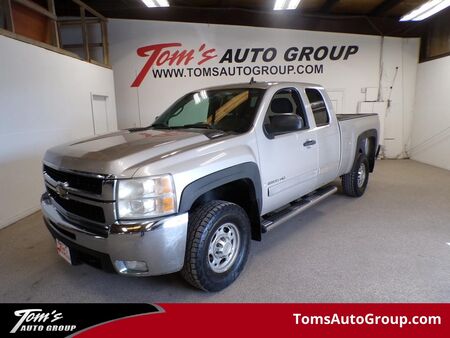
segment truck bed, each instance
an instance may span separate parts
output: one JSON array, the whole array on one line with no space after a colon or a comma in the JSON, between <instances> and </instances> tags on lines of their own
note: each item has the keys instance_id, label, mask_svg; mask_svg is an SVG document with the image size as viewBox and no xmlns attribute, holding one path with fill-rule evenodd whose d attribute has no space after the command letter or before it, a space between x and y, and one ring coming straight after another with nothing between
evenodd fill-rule
<instances>
[{"instance_id":1,"label":"truck bed","mask_svg":"<svg viewBox=\"0 0 450 338\"><path fill-rule=\"evenodd\" d=\"M367 114L336 114L341 135L341 160L339 172L339 176L348 173L351 169L355 158L356 148L358 140L358 136L370 130L379 130L379 124L378 115L371 113Z\"/></svg>"},{"instance_id":2,"label":"truck bed","mask_svg":"<svg viewBox=\"0 0 450 338\"><path fill-rule=\"evenodd\" d=\"M378 114L372 113L363 113L359 114L336 114L337 119L338 121L342 121L359 118L369 116L376 115Z\"/></svg>"}]
</instances>

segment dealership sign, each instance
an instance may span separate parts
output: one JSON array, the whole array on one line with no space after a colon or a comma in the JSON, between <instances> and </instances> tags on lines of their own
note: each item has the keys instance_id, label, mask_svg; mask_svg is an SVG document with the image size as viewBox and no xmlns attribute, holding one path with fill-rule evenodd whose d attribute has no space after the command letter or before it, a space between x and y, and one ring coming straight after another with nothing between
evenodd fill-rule
<instances>
[{"instance_id":1,"label":"dealership sign","mask_svg":"<svg viewBox=\"0 0 450 338\"><path fill-rule=\"evenodd\" d=\"M332 61L347 60L359 52L359 45L309 46L293 46L283 49L273 47L235 48L226 49L223 53L219 53L216 48L209 47L204 43L197 48L185 48L182 43L163 43L144 46L137 49L137 55L146 59L143 66L132 83L130 87L139 87L147 76L155 78L184 78L245 76L274 75L319 74L324 73L324 66L323 61Z\"/></svg>"},{"instance_id":2,"label":"dealership sign","mask_svg":"<svg viewBox=\"0 0 450 338\"><path fill-rule=\"evenodd\" d=\"M98 304L80 303L58 304L4 304L0 305L1 322L0 327L0 337L28 338L51 337L57 338L62 337L93 338L102 337L114 338L131 337L173 337L194 336L198 338L211 337L217 329L217 313L226 313L228 322L233 323L234 336L275 337L327 338L334 337L360 338L397 337L419 338L426 337L447 337L450 329L450 304L337 304L304 304L287 303L283 304L239 304L235 303L219 304L139 304Z\"/></svg>"}]
</instances>

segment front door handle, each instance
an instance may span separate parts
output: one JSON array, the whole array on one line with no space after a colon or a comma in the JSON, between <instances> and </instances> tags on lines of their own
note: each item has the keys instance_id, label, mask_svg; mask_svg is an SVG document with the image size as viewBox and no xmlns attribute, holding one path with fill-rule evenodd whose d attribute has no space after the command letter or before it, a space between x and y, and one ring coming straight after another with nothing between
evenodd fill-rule
<instances>
[{"instance_id":1,"label":"front door handle","mask_svg":"<svg viewBox=\"0 0 450 338\"><path fill-rule=\"evenodd\" d=\"M316 140L308 139L310 140L305 141L303 144L303 146L308 147L308 146L312 146L312 145L316 144Z\"/></svg>"}]
</instances>

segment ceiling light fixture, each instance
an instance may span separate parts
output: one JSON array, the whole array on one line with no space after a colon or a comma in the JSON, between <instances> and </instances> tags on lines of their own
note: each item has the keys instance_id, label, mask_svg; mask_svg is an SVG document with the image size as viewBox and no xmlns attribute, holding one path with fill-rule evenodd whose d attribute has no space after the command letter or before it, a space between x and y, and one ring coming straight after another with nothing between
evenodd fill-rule
<instances>
[{"instance_id":1,"label":"ceiling light fixture","mask_svg":"<svg viewBox=\"0 0 450 338\"><path fill-rule=\"evenodd\" d=\"M408 13L400 18L400 21L420 21L425 19L429 17L450 6L450 0L432 0L427 2L421 6Z\"/></svg>"},{"instance_id":2,"label":"ceiling light fixture","mask_svg":"<svg viewBox=\"0 0 450 338\"><path fill-rule=\"evenodd\" d=\"M297 8L301 0L276 0L274 6L273 10L293 10Z\"/></svg>"},{"instance_id":3,"label":"ceiling light fixture","mask_svg":"<svg viewBox=\"0 0 450 338\"><path fill-rule=\"evenodd\" d=\"M170 6L168 2L168 0L142 0L142 1L146 6L150 8L159 7L168 7Z\"/></svg>"}]
</instances>

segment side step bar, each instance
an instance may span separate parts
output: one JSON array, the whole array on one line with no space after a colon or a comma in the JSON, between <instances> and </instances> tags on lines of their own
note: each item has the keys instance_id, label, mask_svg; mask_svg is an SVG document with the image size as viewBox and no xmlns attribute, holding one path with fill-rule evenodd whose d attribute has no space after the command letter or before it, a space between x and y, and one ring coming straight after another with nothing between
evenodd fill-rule
<instances>
[{"instance_id":1,"label":"side step bar","mask_svg":"<svg viewBox=\"0 0 450 338\"><path fill-rule=\"evenodd\" d=\"M287 207L278 212L269 214L268 216L263 218L261 222L262 226L263 232L267 232L273 229L279 225L298 215L336 192L338 188L335 186L326 186L328 187L321 188L293 202Z\"/></svg>"}]
</instances>

